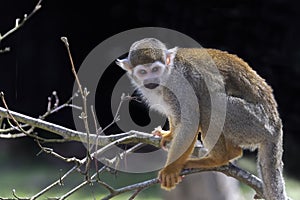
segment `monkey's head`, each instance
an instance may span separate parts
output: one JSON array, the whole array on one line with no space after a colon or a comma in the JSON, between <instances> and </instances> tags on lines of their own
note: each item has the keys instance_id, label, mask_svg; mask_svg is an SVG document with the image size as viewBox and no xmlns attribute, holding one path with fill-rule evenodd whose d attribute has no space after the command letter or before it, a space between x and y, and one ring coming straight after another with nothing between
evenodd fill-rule
<instances>
[{"instance_id":1,"label":"monkey's head","mask_svg":"<svg viewBox=\"0 0 300 200\"><path fill-rule=\"evenodd\" d=\"M136 42L132 44L130 48L128 57L122 60L118 59L115 63L125 70L135 85L139 86L137 87L143 86L148 89L154 89L158 87L162 83L166 80L172 69L177 50L177 47L171 49L167 49L165 45L160 41L154 38L146 38Z\"/></svg>"}]
</instances>

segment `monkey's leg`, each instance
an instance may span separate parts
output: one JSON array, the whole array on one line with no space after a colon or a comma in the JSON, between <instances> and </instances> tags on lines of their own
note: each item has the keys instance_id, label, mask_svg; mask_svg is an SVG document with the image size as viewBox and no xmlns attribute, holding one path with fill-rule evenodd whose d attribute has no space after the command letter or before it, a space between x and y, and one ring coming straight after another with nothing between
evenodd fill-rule
<instances>
[{"instance_id":1,"label":"monkey's leg","mask_svg":"<svg viewBox=\"0 0 300 200\"><path fill-rule=\"evenodd\" d=\"M179 175L181 171L183 168L184 164L189 157L192 152L194 148L194 145L197 139L197 133L194 139L188 147L186 151L176 160L175 161L168 165L159 172L159 178L161 182L161 188L165 189L166 190L170 190L175 188L176 184L177 184L182 181L180 180L182 179L180 175ZM171 147L168 154L173 153L172 149ZM176 141L176 137L174 140Z\"/></svg>"},{"instance_id":2,"label":"monkey's leg","mask_svg":"<svg viewBox=\"0 0 300 200\"><path fill-rule=\"evenodd\" d=\"M226 149L228 153L228 155L227 156L229 161L230 161L240 158L243 154L243 150L242 148L231 143L230 141L226 140Z\"/></svg>"},{"instance_id":3,"label":"monkey's leg","mask_svg":"<svg viewBox=\"0 0 300 200\"><path fill-rule=\"evenodd\" d=\"M173 125L170 117L168 118L169 124L169 129L168 131L162 130L160 126L156 128L155 129L152 133L153 135L157 135L161 137L162 137L160 144L162 148L166 148L166 144L172 140L173 136L174 125Z\"/></svg>"},{"instance_id":4,"label":"monkey's leg","mask_svg":"<svg viewBox=\"0 0 300 200\"><path fill-rule=\"evenodd\" d=\"M198 159L190 159L185 163L184 168L211 168L229 164L229 161L237 158L241 156L242 154L242 148L238 146L234 145L229 141L226 141L223 135L221 135L221 136L216 144L210 152L207 157L202 158Z\"/></svg>"}]
</instances>

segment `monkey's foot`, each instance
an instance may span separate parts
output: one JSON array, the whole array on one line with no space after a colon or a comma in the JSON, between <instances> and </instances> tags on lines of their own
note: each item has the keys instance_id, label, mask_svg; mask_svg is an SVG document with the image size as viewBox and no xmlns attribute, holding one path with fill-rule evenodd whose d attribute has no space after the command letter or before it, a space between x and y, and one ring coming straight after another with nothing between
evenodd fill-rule
<instances>
[{"instance_id":1,"label":"monkey's foot","mask_svg":"<svg viewBox=\"0 0 300 200\"><path fill-rule=\"evenodd\" d=\"M152 131L152 134L158 136L162 137L161 138L161 140L160 144L163 149L167 150L167 143L168 143L172 140L173 136L173 133L169 130L170 131L166 131L162 130L161 126L158 126L158 127L153 130L155 131Z\"/></svg>"},{"instance_id":2,"label":"monkey's foot","mask_svg":"<svg viewBox=\"0 0 300 200\"><path fill-rule=\"evenodd\" d=\"M169 166L163 169L159 172L159 179L161 183L161 188L166 190L169 191L175 188L176 186L176 184L180 183L182 180L182 176L179 175L181 170L181 167L171 166Z\"/></svg>"}]
</instances>

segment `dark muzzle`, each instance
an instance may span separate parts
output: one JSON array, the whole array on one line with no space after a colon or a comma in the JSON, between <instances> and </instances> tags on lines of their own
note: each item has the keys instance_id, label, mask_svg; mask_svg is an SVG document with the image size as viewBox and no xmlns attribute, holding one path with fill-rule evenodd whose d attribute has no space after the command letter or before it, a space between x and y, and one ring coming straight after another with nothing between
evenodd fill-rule
<instances>
[{"instance_id":1,"label":"dark muzzle","mask_svg":"<svg viewBox=\"0 0 300 200\"><path fill-rule=\"evenodd\" d=\"M155 78L154 79L150 79L144 80L144 82L143 83L146 88L150 89L154 89L159 86L160 82L159 79Z\"/></svg>"}]
</instances>

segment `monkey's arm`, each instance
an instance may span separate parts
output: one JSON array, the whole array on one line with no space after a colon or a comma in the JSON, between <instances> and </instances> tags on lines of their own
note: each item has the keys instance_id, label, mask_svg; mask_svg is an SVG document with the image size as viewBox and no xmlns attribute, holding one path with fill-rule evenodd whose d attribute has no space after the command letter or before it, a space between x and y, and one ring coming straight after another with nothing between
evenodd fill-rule
<instances>
[{"instance_id":1,"label":"monkey's arm","mask_svg":"<svg viewBox=\"0 0 300 200\"><path fill-rule=\"evenodd\" d=\"M159 172L159 176L161 183L161 187L167 190L173 189L181 180L180 173L187 159L188 159L194 148L194 145L197 139L198 131L198 125L196 126L190 121L184 121L175 125L174 132L172 141L170 147L168 151L168 157L164 168Z\"/></svg>"}]
</instances>

